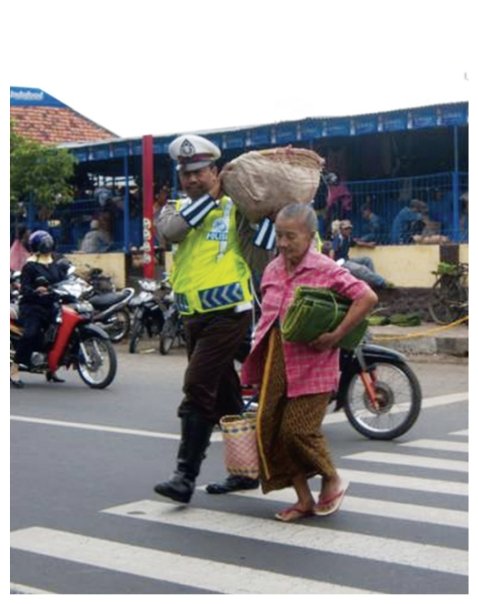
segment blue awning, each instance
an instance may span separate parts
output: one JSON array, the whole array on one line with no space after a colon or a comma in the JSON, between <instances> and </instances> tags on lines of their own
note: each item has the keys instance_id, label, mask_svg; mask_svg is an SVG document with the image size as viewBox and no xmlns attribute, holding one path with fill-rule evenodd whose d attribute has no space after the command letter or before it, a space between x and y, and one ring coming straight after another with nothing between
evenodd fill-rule
<instances>
[{"instance_id":1,"label":"blue awning","mask_svg":"<svg viewBox=\"0 0 478 604\"><path fill-rule=\"evenodd\" d=\"M442 127L468 126L468 102L437 105L346 117L320 117L219 131L199 132L216 143L222 150L239 150L291 144L307 144L317 139L339 137L354 137L376 133L382 133ZM118 139L96 143L74 144L62 145L68 148L80 162L105 160L114 158L138 156L142 155L142 145L141 138L136 139ZM176 135L154 136L154 154L167 154L168 145Z\"/></svg>"}]
</instances>

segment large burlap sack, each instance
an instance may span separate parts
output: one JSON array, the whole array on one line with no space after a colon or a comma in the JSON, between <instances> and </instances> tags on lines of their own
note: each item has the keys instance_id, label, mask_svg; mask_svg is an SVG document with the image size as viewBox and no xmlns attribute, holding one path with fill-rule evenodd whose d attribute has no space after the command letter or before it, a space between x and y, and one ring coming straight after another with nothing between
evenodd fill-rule
<instances>
[{"instance_id":1,"label":"large burlap sack","mask_svg":"<svg viewBox=\"0 0 478 604\"><path fill-rule=\"evenodd\" d=\"M221 174L223 189L232 199L249 221L255 223L267 216L273 215L288 203L296 202L308 204L314 199L320 182L320 175L325 161L316 153L310 150L288 147L258 151L253 151L240 155L225 166Z\"/></svg>"}]
</instances>

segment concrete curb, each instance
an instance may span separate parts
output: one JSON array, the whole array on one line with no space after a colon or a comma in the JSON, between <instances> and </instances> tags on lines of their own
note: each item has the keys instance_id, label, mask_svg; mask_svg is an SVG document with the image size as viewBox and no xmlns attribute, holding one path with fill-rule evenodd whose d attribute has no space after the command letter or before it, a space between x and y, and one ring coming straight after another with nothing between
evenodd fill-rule
<instances>
[{"instance_id":1,"label":"concrete curb","mask_svg":"<svg viewBox=\"0 0 478 604\"><path fill-rule=\"evenodd\" d=\"M469 350L468 325L461 324L450 328L440 329L437 325L425 323L419 326L411 327L400 327L391 325L370 327L369 330L373 343L392 348L405 354L422 355L439 355L461 357L468 358Z\"/></svg>"},{"instance_id":2,"label":"concrete curb","mask_svg":"<svg viewBox=\"0 0 478 604\"><path fill-rule=\"evenodd\" d=\"M427 356L441 356L466 361L468 357L469 351L468 326L463 324L448 328L442 329L433 323L423 323L419 326L409 327L400 327L392 325L380 326L371 326L368 331L372 343L394 349L407 355L425 358ZM128 353L128 340L126 339L115 345L117 352Z\"/></svg>"}]
</instances>

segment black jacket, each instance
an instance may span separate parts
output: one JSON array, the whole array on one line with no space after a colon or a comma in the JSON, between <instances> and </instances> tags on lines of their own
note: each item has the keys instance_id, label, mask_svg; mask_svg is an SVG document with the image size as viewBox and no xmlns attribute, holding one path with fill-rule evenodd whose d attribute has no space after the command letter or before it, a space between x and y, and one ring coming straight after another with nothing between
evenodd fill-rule
<instances>
[{"instance_id":1,"label":"black jacket","mask_svg":"<svg viewBox=\"0 0 478 604\"><path fill-rule=\"evenodd\" d=\"M49 264L43 264L33 260L26 262L22 270L21 277L21 287L20 312L37 309L40 313L42 308L50 312L57 297L53 292L41 295L35 291L39 285L52 286L66 278L67 271L67 267L54 261Z\"/></svg>"}]
</instances>

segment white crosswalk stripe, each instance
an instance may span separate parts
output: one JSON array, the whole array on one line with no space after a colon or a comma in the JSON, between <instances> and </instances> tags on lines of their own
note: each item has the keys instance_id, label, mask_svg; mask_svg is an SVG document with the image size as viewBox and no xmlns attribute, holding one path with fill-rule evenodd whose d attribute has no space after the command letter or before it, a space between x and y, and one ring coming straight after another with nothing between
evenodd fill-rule
<instances>
[{"instance_id":1,"label":"white crosswalk stripe","mask_svg":"<svg viewBox=\"0 0 478 604\"><path fill-rule=\"evenodd\" d=\"M16 583L10 583L10 592L17 594L52 594L53 592L38 589L27 585Z\"/></svg>"},{"instance_id":2,"label":"white crosswalk stripe","mask_svg":"<svg viewBox=\"0 0 478 604\"><path fill-rule=\"evenodd\" d=\"M296 501L294 489L284 489L263 495L260 489L235 493L228 496L227 511L210 509L206 498L198 496L191 506L180 506L162 498L138 500L98 510L106 518L149 523L161 534L162 527L188 529L191 540L218 539L243 539L256 550L269 546L276 548L295 548L321 556L347 556L348 564L380 564L399 569L418 569L463 579L468 576L468 552L464 543L469 516L465 508L468 489L466 479L468 442L451 441L451 437L467 436L467 429L450 433L450 439L419 439L397 444L392 452L367 451L343 456L346 467L339 468L339 473L351 483L339 514L357 514L358 521L328 524L328 520L316 517L301 523L279 523L273 517L274 512ZM39 526L19 529L11 532L11 547L20 551L164 582L223 594L313 594L345 594L378 593L367 589L371 584L359 579L356 587L335 582L318 570L316 575L296 576L255 567L253 562L233 563L192 556L190 552L170 553L167 542L155 548L129 544L121 532L112 540ZM414 468L455 472L457 480L443 480L415 476ZM257 500L256 515L231 511L231 503L236 497L243 502L247 499L252 507ZM420 496L407 502L383 499L383 489L398 490L407 497ZM16 584L19 593L47 593L20 584ZM380 519L388 519L389 536L380 535ZM367 530L360 532L360 516L368 519ZM429 494L435 495L433 505L423 504ZM359 493L354 493L354 486L368 486ZM411 455L406 451L414 448L423 454ZM445 531L456 537L450 541L445 540ZM377 532L369 532L376 518ZM159 433L144 433L145 436L161 437ZM97 429L79 423L80 428ZM264 500L271 504L264 512ZM455 459L444 458L449 451ZM450 497L455 498L456 505L452 506ZM401 525L409 527L400 533ZM434 535L427 543L427 534Z\"/></svg>"},{"instance_id":3,"label":"white crosswalk stripe","mask_svg":"<svg viewBox=\"0 0 478 604\"><path fill-rule=\"evenodd\" d=\"M340 474L345 478L351 482L384 487L389 487L406 490L464 496L468 495L468 483L447 481L436 479L419 478L406 475L387 474L378 472L372 472L345 468L340 470Z\"/></svg>"},{"instance_id":4,"label":"white crosswalk stripe","mask_svg":"<svg viewBox=\"0 0 478 604\"><path fill-rule=\"evenodd\" d=\"M468 453L468 443L462 442L440 440L438 439L419 439L417 440L411 441L398 445L401 447L422 448L423 449L443 451L464 453Z\"/></svg>"},{"instance_id":5,"label":"white crosswalk stripe","mask_svg":"<svg viewBox=\"0 0 478 604\"><path fill-rule=\"evenodd\" d=\"M422 456L415 456L398 453L374 452L363 452L351 454L343 457L346 459L351 459L365 461L417 467L422 467L430 469L434 469L447 470L459 472L468 472L468 463L463 461L458 461L446 459L431 458Z\"/></svg>"},{"instance_id":6,"label":"white crosswalk stripe","mask_svg":"<svg viewBox=\"0 0 478 604\"><path fill-rule=\"evenodd\" d=\"M164 552L148 548L122 544L123 543L38 527L16 530L11 535L11 543L14 548L61 559L163 581L168 581L191 587L226 593L312 593L334 593L339 594L372 592L343 587L329 583L301 578L250 568Z\"/></svg>"},{"instance_id":7,"label":"white crosswalk stripe","mask_svg":"<svg viewBox=\"0 0 478 604\"><path fill-rule=\"evenodd\" d=\"M420 568L465 575L467 574L467 552L451 548L426 545L394 539L328 529L320 526L279 524L275 520L247 517L237 514L208 510L206 514L202 508L186 507L178 512L177 505L149 500L144 500L112 508L102 511L114 514L126 516L131 514L143 520L207 531L250 539L258 539L272 543L295 546L300 548L353 556L390 563L411 565Z\"/></svg>"},{"instance_id":8,"label":"white crosswalk stripe","mask_svg":"<svg viewBox=\"0 0 478 604\"><path fill-rule=\"evenodd\" d=\"M400 503L390 501L359 497L347 495L342 503L341 510L355 513L388 518L445 526L468 528L468 515L467 511L451 510L437 507ZM289 488L269 493L263 498L268 500L291 504L296 502L297 497L293 489ZM236 496L252 498L258 498L257 491L244 491L236 493ZM204 486L199 488L204 490Z\"/></svg>"}]
</instances>

